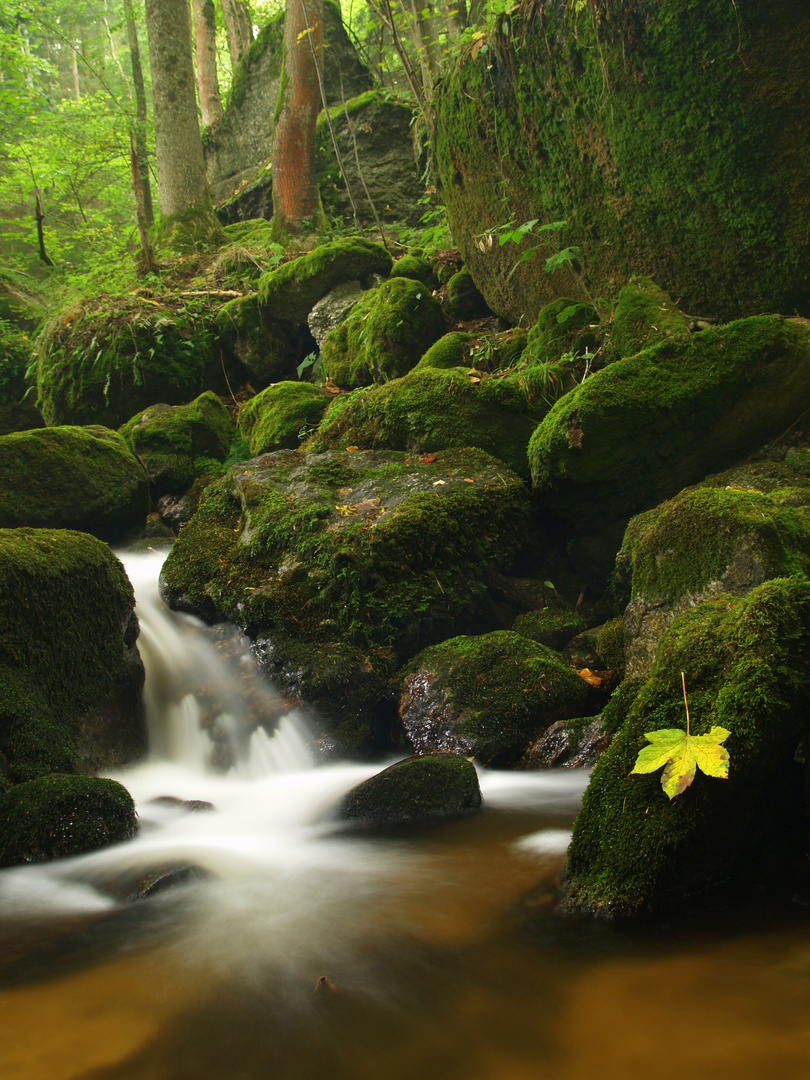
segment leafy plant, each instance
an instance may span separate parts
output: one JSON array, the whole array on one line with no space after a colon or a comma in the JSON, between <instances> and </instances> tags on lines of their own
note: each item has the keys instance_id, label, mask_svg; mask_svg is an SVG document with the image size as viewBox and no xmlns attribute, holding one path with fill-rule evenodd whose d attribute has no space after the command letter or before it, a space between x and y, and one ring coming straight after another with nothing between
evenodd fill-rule
<instances>
[{"instance_id":1,"label":"leafy plant","mask_svg":"<svg viewBox=\"0 0 810 1080\"><path fill-rule=\"evenodd\" d=\"M639 753L631 775L651 773L664 766L661 782L662 788L671 800L688 788L694 780L698 768L708 776L727 779L729 771L729 753L722 745L731 733L723 727L714 726L708 734L697 736L690 735L690 718L684 673L682 673L683 694L686 712L686 731L679 729L662 729L645 733L645 737L651 745L643 748Z\"/></svg>"}]
</instances>

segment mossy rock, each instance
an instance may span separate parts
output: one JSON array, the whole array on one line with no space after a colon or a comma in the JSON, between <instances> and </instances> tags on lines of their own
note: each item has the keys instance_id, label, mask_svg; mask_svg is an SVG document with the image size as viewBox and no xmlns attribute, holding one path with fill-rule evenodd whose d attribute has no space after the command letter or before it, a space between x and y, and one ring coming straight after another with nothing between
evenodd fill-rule
<instances>
[{"instance_id":1,"label":"mossy rock","mask_svg":"<svg viewBox=\"0 0 810 1080\"><path fill-rule=\"evenodd\" d=\"M432 452L456 447L475 446L498 458L519 474L526 475L526 450L539 415L530 407L522 388L503 380L484 377L473 383L465 371L421 369L381 386L355 392L338 398L330 405L318 430L307 447L319 451L356 446L365 449L392 449L413 452Z\"/></svg>"},{"instance_id":2,"label":"mossy rock","mask_svg":"<svg viewBox=\"0 0 810 1080\"><path fill-rule=\"evenodd\" d=\"M528 531L528 499L523 483L501 463L478 450L440 451L428 464L403 453L372 451L314 454L284 450L235 466L226 477L209 486L194 517L180 534L162 569L162 588L169 605L192 611L211 622L229 618L246 628L251 637L268 636L277 627L303 640L332 640L337 632L356 645L390 645L406 655L487 611L487 579L493 569L505 567Z\"/></svg>"},{"instance_id":3,"label":"mossy rock","mask_svg":"<svg viewBox=\"0 0 810 1080\"><path fill-rule=\"evenodd\" d=\"M586 350L595 351L598 346L600 327L598 314L592 305L564 297L550 302L542 308L533 327L529 330L522 358L526 363L557 361L565 354L580 355Z\"/></svg>"},{"instance_id":4,"label":"mossy rock","mask_svg":"<svg viewBox=\"0 0 810 1080\"><path fill-rule=\"evenodd\" d=\"M634 277L620 292L613 313L610 337L610 351L617 358L631 356L649 347L671 338L687 339L689 335L688 320L675 306L670 297L651 280L641 277Z\"/></svg>"},{"instance_id":5,"label":"mossy rock","mask_svg":"<svg viewBox=\"0 0 810 1080\"><path fill-rule=\"evenodd\" d=\"M641 677L634 676L626 678L614 689L601 714L602 729L611 737L621 728L646 680Z\"/></svg>"},{"instance_id":6,"label":"mossy rock","mask_svg":"<svg viewBox=\"0 0 810 1080\"><path fill-rule=\"evenodd\" d=\"M424 354L444 333L444 323L440 305L425 286L406 278L393 278L368 293L353 308L347 319L327 335L322 348L324 370L336 385L347 388L383 383L403 376L415 366Z\"/></svg>"},{"instance_id":7,"label":"mossy rock","mask_svg":"<svg viewBox=\"0 0 810 1080\"><path fill-rule=\"evenodd\" d=\"M568 272L545 273L545 259L561 247L578 246L579 271L593 296L609 296L635 272L651 277L690 313L729 320L767 310L810 315L810 192L805 181L810 169L810 108L806 93L810 14L802 0L731 3L726 0L707 0L697 9L691 0L626 0L584 16L580 4L519 4L500 20L498 48L467 54L437 86L435 98L435 153L439 183L452 235L477 285L494 312L513 321L534 319L542 305L572 288ZM507 219L518 224L536 219L541 225L566 220L567 229L525 238L521 248L480 241L485 230L495 239ZM541 249L513 270L520 254L539 244Z\"/></svg>"},{"instance_id":8,"label":"mossy rock","mask_svg":"<svg viewBox=\"0 0 810 1080\"><path fill-rule=\"evenodd\" d=\"M127 790L114 780L79 776L46 776L17 785L0 798L0 820L4 822L0 835L0 866L41 862L93 850L132 838L137 830L137 820L133 801Z\"/></svg>"},{"instance_id":9,"label":"mossy rock","mask_svg":"<svg viewBox=\"0 0 810 1080\"><path fill-rule=\"evenodd\" d=\"M24 781L52 772L73 772L122 764L145 751L145 730L139 710L139 684L130 679L137 625L133 615L134 595L121 565L106 544L86 534L61 530L0 530L0 752L9 762L13 778ZM131 693L126 716L119 724L109 713L109 704L124 686Z\"/></svg>"},{"instance_id":10,"label":"mossy rock","mask_svg":"<svg viewBox=\"0 0 810 1080\"><path fill-rule=\"evenodd\" d=\"M142 527L148 510L146 473L119 433L100 427L78 427L65 426L40 429L0 436L0 471L4 479L0 491L0 528L34 527L79 529L109 541L115 541Z\"/></svg>"},{"instance_id":11,"label":"mossy rock","mask_svg":"<svg viewBox=\"0 0 810 1080\"><path fill-rule=\"evenodd\" d=\"M0 316L0 435L40 427L45 423L36 405L36 377L33 369L33 345L28 333Z\"/></svg>"},{"instance_id":12,"label":"mossy rock","mask_svg":"<svg viewBox=\"0 0 810 1080\"><path fill-rule=\"evenodd\" d=\"M167 492L182 492L189 488L199 475L219 472L217 465L225 461L235 436L235 428L227 409L216 395L209 390L187 405L171 406L163 404L154 405L135 416L121 428L121 434L132 451L144 466L155 495Z\"/></svg>"},{"instance_id":13,"label":"mossy rock","mask_svg":"<svg viewBox=\"0 0 810 1080\"><path fill-rule=\"evenodd\" d=\"M264 246L272 251L275 247L272 232L272 222L263 218L253 218L236 222L224 226L224 231L231 242L235 244L243 244Z\"/></svg>"},{"instance_id":14,"label":"mossy rock","mask_svg":"<svg viewBox=\"0 0 810 1080\"><path fill-rule=\"evenodd\" d=\"M384 824L466 814L476 811L481 808L482 798L475 766L462 756L450 754L433 754L412 757L396 763L352 789L342 800L339 811L339 817L350 820L358 820L371 824Z\"/></svg>"},{"instance_id":15,"label":"mossy rock","mask_svg":"<svg viewBox=\"0 0 810 1080\"><path fill-rule=\"evenodd\" d=\"M612 744L596 766L578 815L568 856L562 910L581 911L607 918L627 917L670 907L719 886L747 864L765 806L788 781L797 744L807 730L807 650L810 643L810 583L802 576L770 580L740 599L724 596L685 611L667 630L658 651L651 675L641 689ZM692 785L671 801L661 788L661 774L630 775L648 731L686 727L680 673L686 673L693 736L708 732L715 724L729 731L730 776L725 781L697 774Z\"/></svg>"},{"instance_id":16,"label":"mossy rock","mask_svg":"<svg viewBox=\"0 0 810 1080\"><path fill-rule=\"evenodd\" d=\"M62 310L45 328L38 341L38 403L47 425L79 425L100 424L118 428L135 413L159 401L171 404L185 403L207 389L226 390L223 366L211 328L215 307L210 299L145 303L137 293L113 297L86 298Z\"/></svg>"},{"instance_id":17,"label":"mossy rock","mask_svg":"<svg viewBox=\"0 0 810 1080\"><path fill-rule=\"evenodd\" d=\"M587 684L551 649L512 631L495 631L484 635L455 637L421 651L403 670L399 711L408 739L419 753L445 751L473 755L484 764L499 766L514 764L526 747L556 721L581 715L587 695Z\"/></svg>"},{"instance_id":18,"label":"mossy rock","mask_svg":"<svg viewBox=\"0 0 810 1080\"><path fill-rule=\"evenodd\" d=\"M420 371L427 369L444 370L464 365L466 347L472 342L476 340L474 335L466 332L452 332L442 336L426 351L413 370Z\"/></svg>"},{"instance_id":19,"label":"mossy rock","mask_svg":"<svg viewBox=\"0 0 810 1080\"><path fill-rule=\"evenodd\" d=\"M543 506L584 535L655 505L763 443L770 436L787 429L810 405L810 330L799 321L763 315L697 334L686 340L672 338L637 355L608 365L565 395L538 426L528 448L534 486Z\"/></svg>"},{"instance_id":20,"label":"mossy rock","mask_svg":"<svg viewBox=\"0 0 810 1080\"><path fill-rule=\"evenodd\" d=\"M390 277L401 277L411 279L421 283L431 289L434 284L434 278L433 269L429 261L421 255L413 254L406 254L394 262L390 272Z\"/></svg>"},{"instance_id":21,"label":"mossy rock","mask_svg":"<svg viewBox=\"0 0 810 1080\"><path fill-rule=\"evenodd\" d=\"M262 275L259 282L259 302L271 318L283 319L288 322L305 324L307 316L317 302L338 284L355 279L362 280L373 274L388 275L393 261L383 246L358 237L351 238L323 244L312 251Z\"/></svg>"},{"instance_id":22,"label":"mossy rock","mask_svg":"<svg viewBox=\"0 0 810 1080\"><path fill-rule=\"evenodd\" d=\"M215 326L220 343L232 360L243 366L249 377L262 387L274 382L295 377L297 367L313 344L304 326L297 325L284 317L279 307L280 318L272 316L268 308L260 304L256 294L234 299L225 304L216 315Z\"/></svg>"},{"instance_id":23,"label":"mossy rock","mask_svg":"<svg viewBox=\"0 0 810 1080\"><path fill-rule=\"evenodd\" d=\"M625 671L625 624L623 616L616 616L596 629L595 645L597 653L606 667L623 678Z\"/></svg>"},{"instance_id":24,"label":"mossy rock","mask_svg":"<svg viewBox=\"0 0 810 1080\"><path fill-rule=\"evenodd\" d=\"M447 296L444 307L449 318L463 321L467 321L485 317L492 314L484 298L479 291L468 269L464 267L449 279L447 286Z\"/></svg>"},{"instance_id":25,"label":"mossy rock","mask_svg":"<svg viewBox=\"0 0 810 1080\"><path fill-rule=\"evenodd\" d=\"M537 642L557 651L563 648L572 638L586 629L586 624L583 618L574 611L546 609L527 612L518 616L512 627L513 631L529 639Z\"/></svg>"},{"instance_id":26,"label":"mossy rock","mask_svg":"<svg viewBox=\"0 0 810 1080\"><path fill-rule=\"evenodd\" d=\"M471 366L481 371L490 373L501 372L520 365L528 338L527 331L516 326L489 336L478 337L468 351Z\"/></svg>"},{"instance_id":27,"label":"mossy rock","mask_svg":"<svg viewBox=\"0 0 810 1080\"><path fill-rule=\"evenodd\" d=\"M656 648L668 624L686 608L720 593L741 596L767 579L810 570L810 484L800 472L793 475L794 486L781 486L770 493L715 483L685 490L667 502L630 520L617 561L617 573L630 581L630 600L624 615L629 675L649 675ZM790 478L790 468L783 470L784 479Z\"/></svg>"},{"instance_id":28,"label":"mossy rock","mask_svg":"<svg viewBox=\"0 0 810 1080\"><path fill-rule=\"evenodd\" d=\"M239 431L248 444L251 456L282 449L295 449L300 446L303 435L310 429L317 428L330 401L329 394L310 383L283 381L267 388L246 403L240 410L238 420Z\"/></svg>"}]
</instances>

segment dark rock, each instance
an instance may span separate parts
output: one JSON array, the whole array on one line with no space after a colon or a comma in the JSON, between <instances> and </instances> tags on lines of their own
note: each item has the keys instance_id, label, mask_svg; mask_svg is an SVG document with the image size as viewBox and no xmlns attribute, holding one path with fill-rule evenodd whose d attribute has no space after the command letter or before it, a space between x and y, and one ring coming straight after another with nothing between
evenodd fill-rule
<instances>
[{"instance_id":1,"label":"dark rock","mask_svg":"<svg viewBox=\"0 0 810 1080\"><path fill-rule=\"evenodd\" d=\"M447 287L447 298L444 305L447 314L450 318L458 320L472 320L492 314L484 298L478 290L468 269L465 267L450 278Z\"/></svg>"},{"instance_id":2,"label":"dark rock","mask_svg":"<svg viewBox=\"0 0 810 1080\"><path fill-rule=\"evenodd\" d=\"M600 718L589 717L583 720L559 721L549 727L539 740L531 744L520 760L520 768L533 769L560 767L565 768L575 768L593 765L598 758L610 744L611 737L603 728Z\"/></svg>"},{"instance_id":3,"label":"dark rock","mask_svg":"<svg viewBox=\"0 0 810 1080\"><path fill-rule=\"evenodd\" d=\"M344 798L340 807L339 816L345 819L381 824L467 814L480 809L482 799L475 767L462 756L443 754L411 757L395 764L351 790Z\"/></svg>"}]
</instances>

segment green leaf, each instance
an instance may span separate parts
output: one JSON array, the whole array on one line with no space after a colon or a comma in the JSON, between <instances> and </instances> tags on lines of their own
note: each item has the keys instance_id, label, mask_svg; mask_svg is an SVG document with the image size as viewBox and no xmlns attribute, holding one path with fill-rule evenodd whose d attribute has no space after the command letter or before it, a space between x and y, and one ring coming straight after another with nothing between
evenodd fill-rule
<instances>
[{"instance_id":1,"label":"green leaf","mask_svg":"<svg viewBox=\"0 0 810 1080\"><path fill-rule=\"evenodd\" d=\"M661 778L662 788L671 800L692 784L698 768L708 776L727 779L729 771L729 753L722 745L731 733L726 729L715 725L708 734L693 736L680 729L663 729L645 733L645 737L651 745L644 747L639 753L631 775L651 773L664 766L664 771Z\"/></svg>"}]
</instances>

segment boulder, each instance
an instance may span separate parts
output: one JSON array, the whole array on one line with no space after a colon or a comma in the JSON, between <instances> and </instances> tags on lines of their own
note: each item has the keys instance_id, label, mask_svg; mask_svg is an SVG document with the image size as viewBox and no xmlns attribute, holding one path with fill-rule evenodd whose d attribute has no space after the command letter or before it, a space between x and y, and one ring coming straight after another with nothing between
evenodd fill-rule
<instances>
[{"instance_id":1,"label":"boulder","mask_svg":"<svg viewBox=\"0 0 810 1080\"><path fill-rule=\"evenodd\" d=\"M249 377L261 388L275 382L295 377L297 368L312 346L312 340L305 325L289 321L283 317L275 317L260 303L256 293L228 301L217 313L214 322L219 342L231 361L242 367ZM283 311L282 305L275 305L274 310Z\"/></svg>"},{"instance_id":2,"label":"boulder","mask_svg":"<svg viewBox=\"0 0 810 1080\"><path fill-rule=\"evenodd\" d=\"M340 818L374 824L383 824L468 814L481 808L482 798L475 766L462 756L442 753L408 758L393 765L352 789L342 800L339 811Z\"/></svg>"},{"instance_id":3,"label":"boulder","mask_svg":"<svg viewBox=\"0 0 810 1080\"><path fill-rule=\"evenodd\" d=\"M78 427L64 426L39 429L0 436L0 471L4 479L0 491L0 528L6 529L27 526L37 528L69 528L83 530L106 540L115 541L142 527L148 510L146 473L119 433L100 427Z\"/></svg>"},{"instance_id":4,"label":"boulder","mask_svg":"<svg viewBox=\"0 0 810 1080\"><path fill-rule=\"evenodd\" d=\"M444 307L449 318L461 321L473 320L485 317L492 314L484 298L478 290L468 269L464 267L451 277L447 285L447 297Z\"/></svg>"},{"instance_id":5,"label":"boulder","mask_svg":"<svg viewBox=\"0 0 810 1080\"><path fill-rule=\"evenodd\" d=\"M610 744L611 736L604 728L600 717L586 717L567 721L558 721L549 727L540 738L531 744L520 760L520 767L528 769L555 768L579 768L593 765Z\"/></svg>"},{"instance_id":6,"label":"boulder","mask_svg":"<svg viewBox=\"0 0 810 1080\"><path fill-rule=\"evenodd\" d=\"M344 282L338 285L317 302L308 315L307 322L311 333L320 349L328 333L343 322L357 302L362 298L363 290L359 281L354 280Z\"/></svg>"},{"instance_id":7,"label":"boulder","mask_svg":"<svg viewBox=\"0 0 810 1080\"><path fill-rule=\"evenodd\" d=\"M238 420L239 432L248 444L250 455L255 456L281 449L297 449L308 430L317 427L321 420L330 400L328 393L310 383L283 381L270 386L244 404L240 410Z\"/></svg>"},{"instance_id":8,"label":"boulder","mask_svg":"<svg viewBox=\"0 0 810 1080\"><path fill-rule=\"evenodd\" d=\"M433 268L430 262L420 254L414 253L408 253L395 261L392 267L390 277L402 277L417 281L432 289L435 284Z\"/></svg>"},{"instance_id":9,"label":"boulder","mask_svg":"<svg viewBox=\"0 0 810 1080\"><path fill-rule=\"evenodd\" d=\"M695 334L687 339L673 337L633 357L618 361L597 372L560 399L534 432L528 449L534 487L545 509L562 519L569 528L584 535L655 505L761 445L769 437L786 429L810 406L810 329L799 320L785 320L778 316L760 316Z\"/></svg>"},{"instance_id":10,"label":"boulder","mask_svg":"<svg viewBox=\"0 0 810 1080\"><path fill-rule=\"evenodd\" d=\"M524 484L501 463L478 450L442 451L424 462L403 453L374 451L316 454L284 450L241 463L207 489L196 514L180 534L162 569L162 590L171 607L192 611L210 622L229 618L245 628L251 637L268 636L275 627L304 640L330 640L342 635L355 645L390 646L406 656L431 640L440 639L462 622L482 617L487 611L486 583L492 570L505 567L527 533L529 507Z\"/></svg>"},{"instance_id":11,"label":"boulder","mask_svg":"<svg viewBox=\"0 0 810 1080\"><path fill-rule=\"evenodd\" d=\"M25 781L52 772L84 772L120 766L142 755L146 748L146 730L139 699L144 676L135 645L138 631L132 590L121 565L107 545L84 533L52 529L4 529L0 531L0 748L14 780Z\"/></svg>"},{"instance_id":12,"label":"boulder","mask_svg":"<svg viewBox=\"0 0 810 1080\"><path fill-rule=\"evenodd\" d=\"M434 369L441 370L462 366L466 366L465 361L469 344L476 340L474 335L466 332L452 332L442 336L424 353L414 370Z\"/></svg>"},{"instance_id":13,"label":"boulder","mask_svg":"<svg viewBox=\"0 0 810 1080\"><path fill-rule=\"evenodd\" d=\"M399 712L408 739L418 753L451 752L475 756L481 763L498 767L514 764L528 745L556 721L580 716L586 700L588 686L553 650L513 632L497 631L482 635L456 637L421 651L404 669Z\"/></svg>"},{"instance_id":14,"label":"boulder","mask_svg":"<svg viewBox=\"0 0 810 1080\"><path fill-rule=\"evenodd\" d=\"M647 348L671 338L686 340L689 335L689 321L676 307L668 295L648 278L634 277L619 293L614 309L610 332L610 350L614 358L632 356Z\"/></svg>"},{"instance_id":15,"label":"boulder","mask_svg":"<svg viewBox=\"0 0 810 1080\"><path fill-rule=\"evenodd\" d=\"M572 638L586 629L585 620L574 611L555 608L544 608L524 613L518 616L511 628L520 635L557 651L561 650Z\"/></svg>"},{"instance_id":16,"label":"boulder","mask_svg":"<svg viewBox=\"0 0 810 1080\"><path fill-rule=\"evenodd\" d=\"M600 330L598 314L593 306L567 297L562 297L549 303L542 308L528 334L522 359L529 363L559 361L566 353L577 357L587 350L595 351L598 346L598 339ZM641 346L633 352L640 351Z\"/></svg>"},{"instance_id":17,"label":"boulder","mask_svg":"<svg viewBox=\"0 0 810 1080\"><path fill-rule=\"evenodd\" d=\"M221 464L227 456L235 435L234 424L221 400L209 390L187 405L173 406L157 404L137 414L121 428L121 433L130 448L144 466L155 496L171 492L176 493L186 491L201 473L219 473Z\"/></svg>"},{"instance_id":18,"label":"boulder","mask_svg":"<svg viewBox=\"0 0 810 1080\"><path fill-rule=\"evenodd\" d=\"M366 449L391 449L430 453L455 447L474 446L498 458L519 474L526 475L526 450L538 417L520 387L507 381L485 377L472 381L465 371L421 369L382 385L349 395L336 397L329 407L317 432L310 441L308 448L320 451L356 446Z\"/></svg>"},{"instance_id":19,"label":"boulder","mask_svg":"<svg viewBox=\"0 0 810 1080\"><path fill-rule=\"evenodd\" d=\"M4 823L0 836L0 866L41 862L94 850L133 837L137 830L137 820L133 800L125 788L114 780L80 776L46 776L17 785L0 797L0 817Z\"/></svg>"},{"instance_id":20,"label":"boulder","mask_svg":"<svg viewBox=\"0 0 810 1080\"><path fill-rule=\"evenodd\" d=\"M785 804L779 794L793 786L797 744L807 732L807 650L810 645L810 584L804 576L771 579L740 598L724 595L687 610L671 623L660 643L650 676L643 684L613 742L596 765L577 818L567 860L561 909L612 919L662 910L714 889L751 865L749 860L768 839L768 813ZM724 744L731 759L728 779L712 778L698 771L692 784L671 800L661 788L661 773L630 774L649 731L686 728L681 679L685 671L693 736L702 735L718 725L731 733ZM805 823L800 809L797 817L772 820L772 827L785 839L793 829L804 845Z\"/></svg>"}]
</instances>

